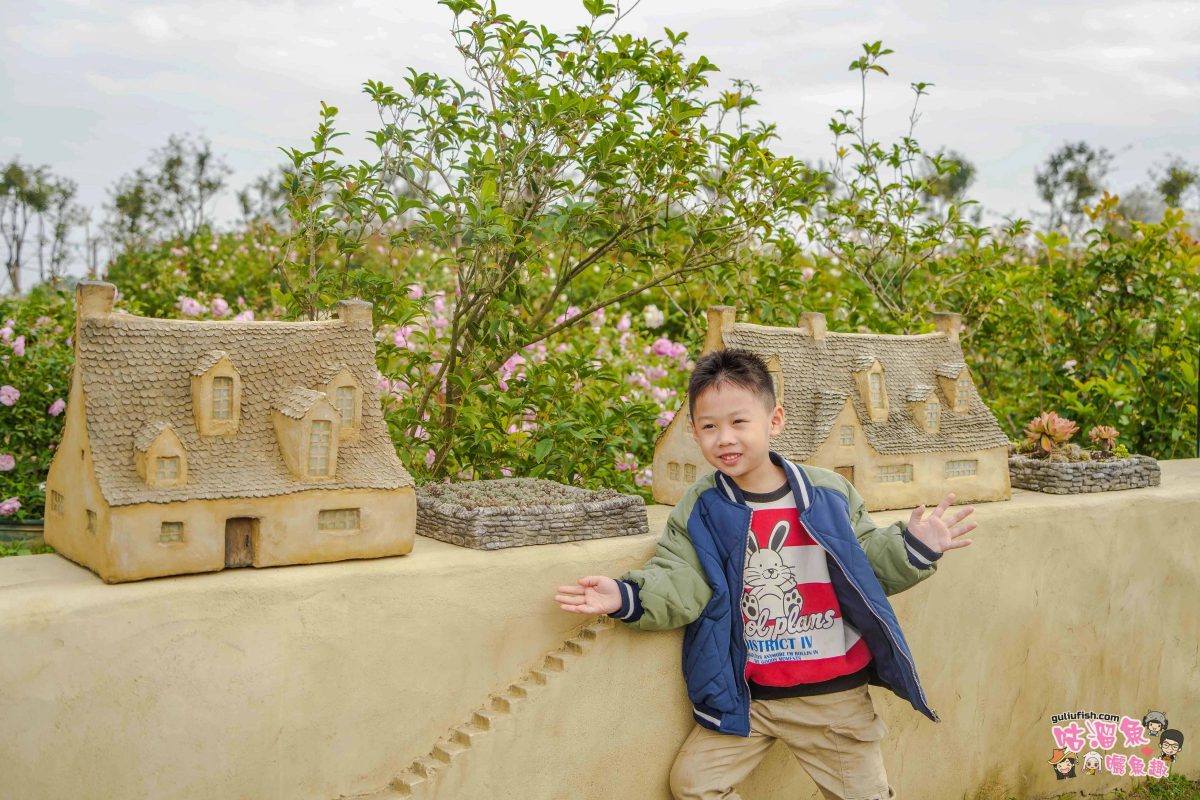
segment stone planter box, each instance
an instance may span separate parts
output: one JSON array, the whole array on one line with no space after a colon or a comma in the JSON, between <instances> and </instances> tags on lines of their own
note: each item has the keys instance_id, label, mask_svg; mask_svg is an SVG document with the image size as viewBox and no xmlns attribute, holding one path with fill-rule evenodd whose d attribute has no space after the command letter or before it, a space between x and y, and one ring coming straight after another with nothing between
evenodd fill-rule
<instances>
[{"instance_id":1,"label":"stone planter box","mask_svg":"<svg viewBox=\"0 0 1200 800\"><path fill-rule=\"evenodd\" d=\"M506 478L446 484L428 484L417 489L416 534L465 547L487 550L538 544L549 544L648 533L648 526L643 499L639 496L627 495L610 490L594 491L536 478Z\"/></svg>"},{"instance_id":2,"label":"stone planter box","mask_svg":"<svg viewBox=\"0 0 1200 800\"><path fill-rule=\"evenodd\" d=\"M1013 487L1055 494L1071 494L1128 489L1160 485L1161 471L1157 461L1149 456L1135 455L1129 458L1102 461L1055 462L1018 455L1009 457L1010 482Z\"/></svg>"}]
</instances>

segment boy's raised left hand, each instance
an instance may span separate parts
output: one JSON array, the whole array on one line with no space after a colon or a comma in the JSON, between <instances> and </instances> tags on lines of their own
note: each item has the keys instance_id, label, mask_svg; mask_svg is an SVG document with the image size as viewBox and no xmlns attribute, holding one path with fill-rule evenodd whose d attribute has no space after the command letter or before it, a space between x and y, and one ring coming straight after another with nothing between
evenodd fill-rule
<instances>
[{"instance_id":1,"label":"boy's raised left hand","mask_svg":"<svg viewBox=\"0 0 1200 800\"><path fill-rule=\"evenodd\" d=\"M947 518L944 514L953 502L954 494L950 492L927 517L923 517L927 508L922 504L912 511L907 527L909 532L932 550L939 553L970 545L973 540L959 538L978 527L974 522L962 523L962 521L974 511L973 507L966 507L958 510Z\"/></svg>"}]
</instances>

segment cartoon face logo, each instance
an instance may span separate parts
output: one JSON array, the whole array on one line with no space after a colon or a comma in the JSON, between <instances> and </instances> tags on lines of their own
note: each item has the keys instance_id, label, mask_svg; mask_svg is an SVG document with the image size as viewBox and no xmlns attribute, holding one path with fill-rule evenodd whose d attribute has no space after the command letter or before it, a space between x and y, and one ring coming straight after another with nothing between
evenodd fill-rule
<instances>
[{"instance_id":1,"label":"cartoon face logo","mask_svg":"<svg viewBox=\"0 0 1200 800\"><path fill-rule=\"evenodd\" d=\"M1083 767L1086 773L1092 775L1096 775L1102 764L1101 754L1095 751L1091 751L1084 756L1083 761Z\"/></svg>"},{"instance_id":2,"label":"cartoon face logo","mask_svg":"<svg viewBox=\"0 0 1200 800\"><path fill-rule=\"evenodd\" d=\"M1148 711L1146 715L1142 718L1142 723L1146 730L1147 736L1158 737L1168 726L1168 721L1164 712L1156 711Z\"/></svg>"},{"instance_id":3,"label":"cartoon face logo","mask_svg":"<svg viewBox=\"0 0 1200 800\"><path fill-rule=\"evenodd\" d=\"M1173 729L1167 729L1161 735L1160 739L1161 757L1164 761L1173 762L1180 751L1182 750L1184 738L1181 731Z\"/></svg>"},{"instance_id":4,"label":"cartoon face logo","mask_svg":"<svg viewBox=\"0 0 1200 800\"><path fill-rule=\"evenodd\" d=\"M1078 758L1076 753L1068 752L1061 748L1057 748L1052 751L1052 756L1048 763L1050 763L1056 774L1056 779L1060 780L1076 777L1075 766Z\"/></svg>"}]
</instances>

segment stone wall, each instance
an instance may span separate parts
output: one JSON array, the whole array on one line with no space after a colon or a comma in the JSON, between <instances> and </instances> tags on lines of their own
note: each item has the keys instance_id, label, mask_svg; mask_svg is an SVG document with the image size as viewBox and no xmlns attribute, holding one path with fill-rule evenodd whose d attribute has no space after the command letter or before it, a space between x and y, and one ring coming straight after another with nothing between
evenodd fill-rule
<instances>
[{"instance_id":1,"label":"stone wall","mask_svg":"<svg viewBox=\"0 0 1200 800\"><path fill-rule=\"evenodd\" d=\"M1009 468L1012 486L1052 494L1073 494L1131 489L1159 485L1161 478L1161 470L1157 461L1147 456L1136 455L1128 458L1103 461L1059 462L1018 456L1010 457Z\"/></svg>"},{"instance_id":2,"label":"stone wall","mask_svg":"<svg viewBox=\"0 0 1200 800\"><path fill-rule=\"evenodd\" d=\"M0 560L0 798L322 800L378 792L478 709L571 638L583 619L558 610L553 587L587 574L617 575L649 557L669 508L653 506L646 535L488 552L455 547L419 537L412 553L404 557L255 570L249 569L111 585L54 554ZM1098 792L1133 785L1133 779L1082 775L1066 787L1050 773L1050 715L1077 710L1136 715L1158 708L1187 736L1200 735L1197 591L1200 575L1200 460L1164 462L1162 486L1122 492L1059 496L1016 490L1011 501L977 505L973 546L947 554L935 576L892 600L931 703L943 720L934 724L882 689L870 689L889 730L883 752L891 780L901 798L968 798L984 783L1004 786L1013 797L1048 797L1065 788ZM679 668L679 631L651 635L617 626L460 765L450 765L434 797L551 799L625 797L666 800L668 768L690 724ZM777 744L740 789L746 800L816 800L818 791L785 749ZM1200 756L1185 747L1175 770L1196 777ZM909 516L907 510L872 514L880 525Z\"/></svg>"}]
</instances>

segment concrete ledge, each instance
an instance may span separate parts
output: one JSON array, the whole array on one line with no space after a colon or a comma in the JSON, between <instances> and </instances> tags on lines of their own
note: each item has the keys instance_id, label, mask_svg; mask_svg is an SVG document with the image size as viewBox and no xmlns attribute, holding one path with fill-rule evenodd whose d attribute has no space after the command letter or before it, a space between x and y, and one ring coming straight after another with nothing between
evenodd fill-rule
<instances>
[{"instance_id":1,"label":"concrete ledge","mask_svg":"<svg viewBox=\"0 0 1200 800\"><path fill-rule=\"evenodd\" d=\"M379 790L487 698L562 644L582 619L557 610L552 588L584 574L617 574L647 558L670 509L651 506L648 535L484 552L419 538L411 555L377 560L215 573L113 585L55 555L0 559L0 797L316 800ZM871 692L891 731L884 749L893 786L905 797L955 798L990 779L1009 785L1014 792L1052 794L1057 787L1049 767L1051 714L1078 709L1137 715L1160 708L1185 735L1200 731L1200 614L1200 460L1165 462L1159 487L1099 494L1056 496L1016 490L1012 501L977 505L975 545L947 555L935 577L893 600L932 703L945 721L936 726L879 689ZM529 769L504 768L491 783L456 775L457 785L487 786L493 797L666 797L666 774L687 724L678 669L678 633L646 634L622 629L598 659L577 672L580 684L563 693L544 726L520 722L521 738L496 751ZM626 754L632 765L611 771L568 748L562 760L551 757L580 720L603 719L612 736L635 729L638 747L603 749ZM779 746L742 787L748 800L818 796L811 782ZM1079 786L1095 792L1133 782L1088 775ZM1184 750L1177 769L1194 777L1197 763ZM874 512L878 523L907 517L907 511ZM520 785L496 783L507 774Z\"/></svg>"}]
</instances>

